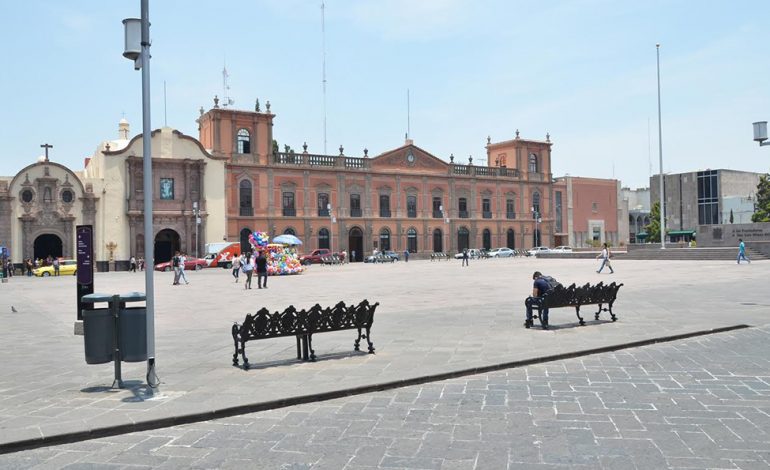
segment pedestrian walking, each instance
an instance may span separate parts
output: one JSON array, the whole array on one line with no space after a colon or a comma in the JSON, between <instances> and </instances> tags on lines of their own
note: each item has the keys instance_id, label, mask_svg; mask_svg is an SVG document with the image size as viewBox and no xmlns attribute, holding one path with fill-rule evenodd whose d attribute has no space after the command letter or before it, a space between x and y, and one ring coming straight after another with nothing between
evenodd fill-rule
<instances>
[{"instance_id":1,"label":"pedestrian walking","mask_svg":"<svg viewBox=\"0 0 770 470\"><path fill-rule=\"evenodd\" d=\"M140 257L138 260L138 266L140 271L144 271L145 267L145 261L143 257Z\"/></svg>"},{"instance_id":2,"label":"pedestrian walking","mask_svg":"<svg viewBox=\"0 0 770 470\"><path fill-rule=\"evenodd\" d=\"M262 251L259 251L255 260L255 266L257 275L258 285L258 289L267 288L267 259Z\"/></svg>"},{"instance_id":3,"label":"pedestrian walking","mask_svg":"<svg viewBox=\"0 0 770 470\"><path fill-rule=\"evenodd\" d=\"M250 253L247 253L244 262L243 260L242 270L246 276L246 279L244 285L244 289L251 289L251 283L253 274L253 270L254 266Z\"/></svg>"},{"instance_id":4,"label":"pedestrian walking","mask_svg":"<svg viewBox=\"0 0 770 470\"><path fill-rule=\"evenodd\" d=\"M133 256L131 256L129 262L130 265L129 270L131 272L136 272L137 270L137 262L135 257Z\"/></svg>"},{"instance_id":5,"label":"pedestrian walking","mask_svg":"<svg viewBox=\"0 0 770 470\"><path fill-rule=\"evenodd\" d=\"M54 270L54 276L60 276L60 262L58 257L53 259L52 263Z\"/></svg>"},{"instance_id":6,"label":"pedestrian walking","mask_svg":"<svg viewBox=\"0 0 770 470\"><path fill-rule=\"evenodd\" d=\"M404 251L404 256L405 262L408 262L409 260L409 251L407 250Z\"/></svg>"},{"instance_id":7,"label":"pedestrian walking","mask_svg":"<svg viewBox=\"0 0 770 470\"><path fill-rule=\"evenodd\" d=\"M179 260L179 280L180 282L183 278L185 283L185 284L189 284L188 280L185 273L185 264L187 257L186 253L182 253Z\"/></svg>"},{"instance_id":8,"label":"pedestrian walking","mask_svg":"<svg viewBox=\"0 0 770 470\"><path fill-rule=\"evenodd\" d=\"M739 239L739 250L737 258L737 264L740 264L741 260L745 260L749 263L751 262L749 258L746 256L745 251L745 245L742 239Z\"/></svg>"},{"instance_id":9,"label":"pedestrian walking","mask_svg":"<svg viewBox=\"0 0 770 470\"><path fill-rule=\"evenodd\" d=\"M469 266L469 255L468 250L466 247L463 251L462 258L462 265L460 266Z\"/></svg>"},{"instance_id":10,"label":"pedestrian walking","mask_svg":"<svg viewBox=\"0 0 770 470\"><path fill-rule=\"evenodd\" d=\"M179 251L177 251L172 259L172 265L174 272L174 280L172 285L179 285L180 275L180 260L181 256Z\"/></svg>"},{"instance_id":11,"label":"pedestrian walking","mask_svg":"<svg viewBox=\"0 0 770 470\"><path fill-rule=\"evenodd\" d=\"M606 266L610 269L610 273L614 275L614 269L612 268L610 259L611 257L611 253L607 243L603 243L603 248L601 252L596 259L602 258L602 263L597 273L601 273L604 267Z\"/></svg>"},{"instance_id":12,"label":"pedestrian walking","mask_svg":"<svg viewBox=\"0 0 770 470\"><path fill-rule=\"evenodd\" d=\"M356 252L355 250L351 250L351 262L354 262L356 259Z\"/></svg>"},{"instance_id":13,"label":"pedestrian walking","mask_svg":"<svg viewBox=\"0 0 770 470\"><path fill-rule=\"evenodd\" d=\"M235 283L238 283L239 279L240 270L242 261L240 256L233 256L232 263L231 268L232 266L232 275L235 279Z\"/></svg>"},{"instance_id":14,"label":"pedestrian walking","mask_svg":"<svg viewBox=\"0 0 770 470\"><path fill-rule=\"evenodd\" d=\"M30 277L33 275L34 265L32 259L27 259L26 262L27 276Z\"/></svg>"}]
</instances>

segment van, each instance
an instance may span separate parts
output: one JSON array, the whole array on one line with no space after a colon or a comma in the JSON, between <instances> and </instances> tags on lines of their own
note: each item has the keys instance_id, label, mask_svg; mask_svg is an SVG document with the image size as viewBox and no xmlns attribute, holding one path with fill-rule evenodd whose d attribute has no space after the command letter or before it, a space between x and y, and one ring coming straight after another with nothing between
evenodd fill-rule
<instances>
[{"instance_id":1,"label":"van","mask_svg":"<svg viewBox=\"0 0 770 470\"><path fill-rule=\"evenodd\" d=\"M221 267L227 269L231 268L233 258L241 255L241 246L240 242L233 242L225 245L226 246L220 246L223 244L215 244L219 246L210 246L207 248L211 251L204 257L209 267Z\"/></svg>"}]
</instances>

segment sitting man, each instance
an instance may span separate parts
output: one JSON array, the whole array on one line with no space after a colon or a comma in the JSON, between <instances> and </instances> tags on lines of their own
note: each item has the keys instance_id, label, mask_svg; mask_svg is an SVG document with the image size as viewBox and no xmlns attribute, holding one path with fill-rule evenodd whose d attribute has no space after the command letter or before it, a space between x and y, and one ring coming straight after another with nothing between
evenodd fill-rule
<instances>
[{"instance_id":1,"label":"sitting man","mask_svg":"<svg viewBox=\"0 0 770 470\"><path fill-rule=\"evenodd\" d=\"M525 300L526 314L525 328L530 328L533 324L533 315L532 310L535 305L540 306L541 304L543 295L550 290L550 286L539 271L535 271L533 274L533 278L534 282L532 295ZM541 319L541 323L544 329L548 329L548 309L542 309L540 313Z\"/></svg>"}]
</instances>

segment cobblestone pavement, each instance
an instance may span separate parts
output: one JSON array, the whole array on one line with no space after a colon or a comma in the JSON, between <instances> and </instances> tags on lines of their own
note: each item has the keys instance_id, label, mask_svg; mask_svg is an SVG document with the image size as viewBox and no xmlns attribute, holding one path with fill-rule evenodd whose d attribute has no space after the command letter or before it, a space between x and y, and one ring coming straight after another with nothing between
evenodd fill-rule
<instances>
[{"instance_id":1,"label":"cobblestone pavement","mask_svg":"<svg viewBox=\"0 0 770 470\"><path fill-rule=\"evenodd\" d=\"M0 456L1 468L242 468L287 469L583 469L654 469L671 468L768 469L770 461L770 326L766 326L514 369L217 420Z\"/></svg>"}]
</instances>

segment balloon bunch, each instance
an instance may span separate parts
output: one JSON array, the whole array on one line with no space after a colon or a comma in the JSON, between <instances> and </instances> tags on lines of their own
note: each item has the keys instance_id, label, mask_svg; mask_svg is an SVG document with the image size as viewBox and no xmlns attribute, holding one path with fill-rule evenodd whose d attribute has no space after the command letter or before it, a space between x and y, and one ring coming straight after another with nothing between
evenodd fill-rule
<instances>
[{"instance_id":1,"label":"balloon bunch","mask_svg":"<svg viewBox=\"0 0 770 470\"><path fill-rule=\"evenodd\" d=\"M267 246L269 242L269 238L266 232L261 232L257 231L253 232L249 235L249 241L252 246L258 248L263 248Z\"/></svg>"},{"instance_id":2,"label":"balloon bunch","mask_svg":"<svg viewBox=\"0 0 770 470\"><path fill-rule=\"evenodd\" d=\"M278 275L297 274L301 273L306 269L301 264L297 256L296 251L281 244L267 244L266 256L268 259L268 275Z\"/></svg>"}]
</instances>

